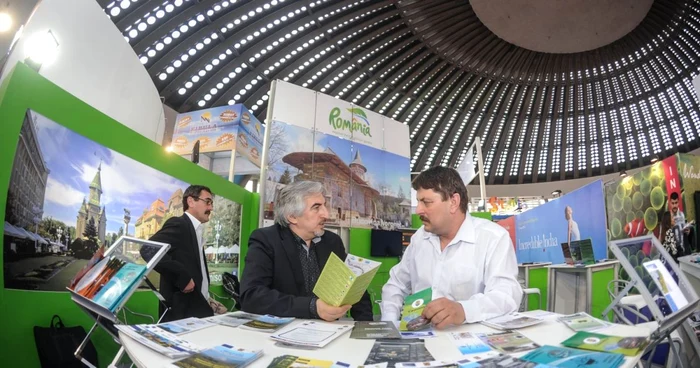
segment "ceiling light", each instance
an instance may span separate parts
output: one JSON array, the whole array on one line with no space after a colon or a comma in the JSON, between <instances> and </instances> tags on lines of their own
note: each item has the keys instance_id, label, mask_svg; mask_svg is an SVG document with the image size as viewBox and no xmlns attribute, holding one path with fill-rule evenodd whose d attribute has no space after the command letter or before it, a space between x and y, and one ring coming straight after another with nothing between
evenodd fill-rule
<instances>
[{"instance_id":1,"label":"ceiling light","mask_svg":"<svg viewBox=\"0 0 700 368\"><path fill-rule=\"evenodd\" d=\"M43 64L51 61L56 57L59 44L51 30L45 32L33 35L33 37L28 40L26 44L26 49L27 57L36 63Z\"/></svg>"}]
</instances>

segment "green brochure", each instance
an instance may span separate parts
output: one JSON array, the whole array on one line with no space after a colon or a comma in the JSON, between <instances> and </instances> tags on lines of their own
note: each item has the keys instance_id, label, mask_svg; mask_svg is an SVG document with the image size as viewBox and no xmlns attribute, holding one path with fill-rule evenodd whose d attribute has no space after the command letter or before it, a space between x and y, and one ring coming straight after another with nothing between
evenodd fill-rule
<instances>
[{"instance_id":1,"label":"green brochure","mask_svg":"<svg viewBox=\"0 0 700 368\"><path fill-rule=\"evenodd\" d=\"M432 288L427 288L409 296L405 297L399 329L400 331L409 331L418 330L428 325L429 321L425 319L421 316L423 311L428 303L432 300Z\"/></svg>"},{"instance_id":2,"label":"green brochure","mask_svg":"<svg viewBox=\"0 0 700 368\"><path fill-rule=\"evenodd\" d=\"M624 337L607 335L581 331L561 343L562 345L567 347L595 351L618 353L628 356L634 356L642 352L649 342L649 337Z\"/></svg>"},{"instance_id":3,"label":"green brochure","mask_svg":"<svg viewBox=\"0 0 700 368\"><path fill-rule=\"evenodd\" d=\"M345 263L334 253L331 253L312 292L320 299L331 306L352 305L359 302L378 270L381 263L352 255L347 255Z\"/></svg>"}]
</instances>

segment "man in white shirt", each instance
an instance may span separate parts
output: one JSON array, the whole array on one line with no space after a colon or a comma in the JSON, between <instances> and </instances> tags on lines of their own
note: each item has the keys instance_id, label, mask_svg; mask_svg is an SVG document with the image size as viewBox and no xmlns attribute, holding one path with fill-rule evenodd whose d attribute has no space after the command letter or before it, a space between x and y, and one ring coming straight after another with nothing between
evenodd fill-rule
<instances>
[{"instance_id":1,"label":"man in white shirt","mask_svg":"<svg viewBox=\"0 0 700 368\"><path fill-rule=\"evenodd\" d=\"M423 316L439 329L454 325L477 322L503 315L516 311L522 298L522 289L517 280L518 269L515 255L509 233L499 225L487 220L475 218L467 214L467 190L456 170L444 167L433 167L421 173L413 182L413 187L417 192L418 205L417 212L424 225L415 233L399 264L391 268L389 280L382 289L382 320L399 320L405 297L427 288L432 288L432 301L424 308Z\"/></svg>"}]
</instances>

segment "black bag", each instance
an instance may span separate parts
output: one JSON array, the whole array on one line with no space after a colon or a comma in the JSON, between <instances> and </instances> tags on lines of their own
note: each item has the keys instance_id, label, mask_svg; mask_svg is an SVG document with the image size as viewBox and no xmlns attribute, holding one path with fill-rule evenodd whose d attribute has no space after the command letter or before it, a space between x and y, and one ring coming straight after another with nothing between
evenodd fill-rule
<instances>
[{"instance_id":1,"label":"black bag","mask_svg":"<svg viewBox=\"0 0 700 368\"><path fill-rule=\"evenodd\" d=\"M65 327L61 319L58 315L54 315L52 319L49 327L34 326L34 337L38 352L40 362L42 368L51 367L69 367L82 368L86 366L73 355L87 334L82 326ZM91 341L88 341L81 356L96 366L98 365L96 349Z\"/></svg>"}]
</instances>

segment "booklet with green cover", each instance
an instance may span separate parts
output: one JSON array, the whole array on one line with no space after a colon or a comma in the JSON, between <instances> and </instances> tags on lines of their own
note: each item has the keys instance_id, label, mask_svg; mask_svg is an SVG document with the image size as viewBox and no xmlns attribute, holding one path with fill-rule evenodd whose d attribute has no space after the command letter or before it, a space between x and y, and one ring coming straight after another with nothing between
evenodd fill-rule
<instances>
[{"instance_id":1,"label":"booklet with green cover","mask_svg":"<svg viewBox=\"0 0 700 368\"><path fill-rule=\"evenodd\" d=\"M400 331L409 331L418 330L429 325L429 320L422 317L422 313L426 306L432 299L432 288L427 288L406 297L404 301L399 328Z\"/></svg>"},{"instance_id":2,"label":"booklet with green cover","mask_svg":"<svg viewBox=\"0 0 700 368\"><path fill-rule=\"evenodd\" d=\"M649 343L649 337L624 337L607 335L589 332L580 331L568 339L562 342L562 345L567 347L595 351L618 353L629 356L634 356L642 352Z\"/></svg>"},{"instance_id":3,"label":"booklet with green cover","mask_svg":"<svg viewBox=\"0 0 700 368\"><path fill-rule=\"evenodd\" d=\"M352 305L359 302L379 268L382 263L348 254L344 263L335 253L331 253L312 292L320 299L331 306Z\"/></svg>"}]
</instances>

